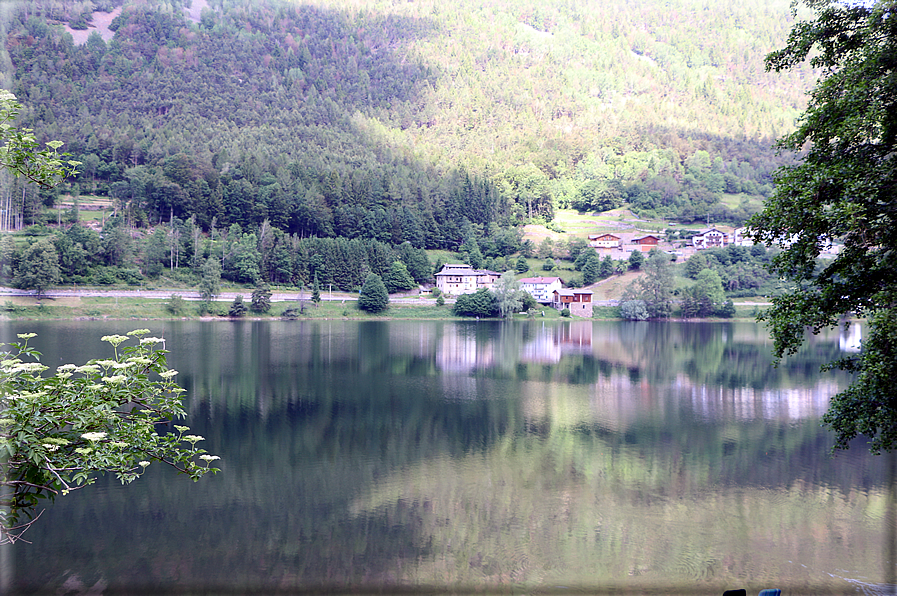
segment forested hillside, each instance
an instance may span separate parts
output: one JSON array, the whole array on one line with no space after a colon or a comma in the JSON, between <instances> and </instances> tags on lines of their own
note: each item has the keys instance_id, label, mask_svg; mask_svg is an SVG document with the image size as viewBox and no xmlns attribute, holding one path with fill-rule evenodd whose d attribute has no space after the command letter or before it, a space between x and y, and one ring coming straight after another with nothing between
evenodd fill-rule
<instances>
[{"instance_id":1,"label":"forested hillside","mask_svg":"<svg viewBox=\"0 0 897 596\"><path fill-rule=\"evenodd\" d=\"M787 1L619 0L596 2L569 0L484 0L393 2L211 0L192 21L179 2L61 1L22 1L3 8L3 81L27 107L21 121L47 139L59 139L84 166L67 191L114 196L127 225L136 227L192 217L203 231L235 225L254 231L265 221L285 235L373 239L393 246L409 240L416 248L457 248L468 235L493 236L527 221L549 221L558 206L601 211L627 203L638 213L690 220L743 221L747 209L723 205L722 196L757 197L770 193L770 174L786 157L776 157L770 147L774 137L791 129L813 75L807 69L787 75L767 75L761 63L766 52L781 46L791 23ZM95 9L120 12L111 23L114 36L107 42L96 32L78 46L64 27L91 27ZM28 222L51 196L5 182ZM517 251L512 234L502 251Z\"/></svg>"}]
</instances>

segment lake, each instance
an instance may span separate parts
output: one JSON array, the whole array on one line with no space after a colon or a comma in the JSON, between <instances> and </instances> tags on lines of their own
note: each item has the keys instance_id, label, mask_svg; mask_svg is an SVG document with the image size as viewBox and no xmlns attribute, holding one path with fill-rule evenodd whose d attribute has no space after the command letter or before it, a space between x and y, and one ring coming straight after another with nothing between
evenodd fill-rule
<instances>
[{"instance_id":1,"label":"lake","mask_svg":"<svg viewBox=\"0 0 897 596\"><path fill-rule=\"evenodd\" d=\"M6 593L241 593L394 590L443 592L654 593L720 594L728 588L782 588L785 594L894 594L895 534L895 457L868 455L861 442L831 458L832 437L819 423L830 397L850 381L844 374L819 374L819 367L857 343L836 333L812 338L803 351L774 368L765 328L749 323L318 321L8 322L0 324L0 341L15 341L15 334L32 330L49 366L111 355L101 335L144 327L165 338L170 362L187 394L188 426L206 438L204 448L221 457L221 474L193 483L158 465L128 488L110 478L54 502L25 536L32 543L0 548L0 586Z\"/></svg>"}]
</instances>

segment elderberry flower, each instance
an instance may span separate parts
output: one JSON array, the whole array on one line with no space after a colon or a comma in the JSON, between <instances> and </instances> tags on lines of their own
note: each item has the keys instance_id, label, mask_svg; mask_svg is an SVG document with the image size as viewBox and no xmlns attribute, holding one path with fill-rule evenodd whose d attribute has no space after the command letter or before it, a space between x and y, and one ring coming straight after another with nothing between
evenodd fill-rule
<instances>
[{"instance_id":1,"label":"elderberry flower","mask_svg":"<svg viewBox=\"0 0 897 596\"><path fill-rule=\"evenodd\" d=\"M129 338L127 336L117 335L109 335L101 337L101 341L108 342L112 344L112 345L116 347Z\"/></svg>"}]
</instances>

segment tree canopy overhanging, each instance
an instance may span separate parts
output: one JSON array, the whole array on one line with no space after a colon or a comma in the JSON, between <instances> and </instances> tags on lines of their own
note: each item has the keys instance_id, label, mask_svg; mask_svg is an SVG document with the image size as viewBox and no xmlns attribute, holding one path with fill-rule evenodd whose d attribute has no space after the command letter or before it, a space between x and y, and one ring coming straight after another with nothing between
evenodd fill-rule
<instances>
[{"instance_id":1,"label":"tree canopy overhanging","mask_svg":"<svg viewBox=\"0 0 897 596\"><path fill-rule=\"evenodd\" d=\"M845 449L856 436L867 436L872 453L897 447L897 311L897 136L897 1L885 0L869 4L849 4L820 0L805 0L815 18L795 24L785 47L766 56L767 70L786 71L807 60L822 73L796 131L778 141L780 151L804 151L800 162L776 172L776 191L750 223L754 240L784 249L772 262L774 272L797 282L794 290L774 299L774 306L760 317L769 323L778 358L796 351L804 340L807 327L815 333L835 326L847 316L867 318L868 330L858 356L843 358L828 366L856 373L849 388L834 397L822 421L836 432L835 449ZM837 255L820 263L818 256L835 241L844 244Z\"/></svg>"},{"instance_id":2,"label":"tree canopy overhanging","mask_svg":"<svg viewBox=\"0 0 897 596\"><path fill-rule=\"evenodd\" d=\"M42 376L48 367L40 363L40 353L27 343L35 334L24 334L3 353L0 365L0 544L16 542L40 514L35 515L40 499L64 495L93 483L99 475L113 472L124 485L138 479L152 462L164 463L195 480L219 470L209 465L218 458L196 445L204 438L190 433L188 426L172 425L173 420L186 416L180 395L184 390L172 379L178 372L167 368L163 339L148 336L149 330L143 329L120 335L102 337L113 346L112 358L90 360L85 365L64 364L51 376ZM136 345L127 345L128 340L137 340Z\"/></svg>"}]
</instances>

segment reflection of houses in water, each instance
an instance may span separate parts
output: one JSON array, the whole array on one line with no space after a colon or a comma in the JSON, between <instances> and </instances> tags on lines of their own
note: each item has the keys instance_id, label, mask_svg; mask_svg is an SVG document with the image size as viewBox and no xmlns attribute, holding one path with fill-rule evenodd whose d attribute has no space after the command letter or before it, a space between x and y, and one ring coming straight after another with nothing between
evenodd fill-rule
<instances>
[{"instance_id":1,"label":"reflection of houses in water","mask_svg":"<svg viewBox=\"0 0 897 596\"><path fill-rule=\"evenodd\" d=\"M558 325L552 325L541 329L533 340L526 343L521 351L520 361L534 363L555 363L560 361L562 356L566 354L592 354L592 346L593 325L591 321L575 321Z\"/></svg>"},{"instance_id":2,"label":"reflection of houses in water","mask_svg":"<svg viewBox=\"0 0 897 596\"><path fill-rule=\"evenodd\" d=\"M543 328L532 341L525 343L521 351L520 358L520 362L539 363L556 363L561 360L562 352L562 348L550 329Z\"/></svg>"},{"instance_id":3,"label":"reflection of houses in water","mask_svg":"<svg viewBox=\"0 0 897 596\"><path fill-rule=\"evenodd\" d=\"M582 322L572 322L560 326L557 331L557 340L563 351L567 352L586 353L591 354L592 350L592 345L593 325L591 321L584 321Z\"/></svg>"},{"instance_id":4,"label":"reflection of houses in water","mask_svg":"<svg viewBox=\"0 0 897 596\"><path fill-rule=\"evenodd\" d=\"M862 333L860 321L852 321L839 324L839 347L841 351L855 353L861 350Z\"/></svg>"},{"instance_id":5,"label":"reflection of houses in water","mask_svg":"<svg viewBox=\"0 0 897 596\"><path fill-rule=\"evenodd\" d=\"M685 376L679 384L682 390L689 393L693 411L698 415L709 419L768 420L796 420L821 417L827 410L830 398L840 390L835 383L828 381L819 381L813 388L792 388L768 389L760 391L747 387L732 389L720 387L709 388L705 385L693 385Z\"/></svg>"},{"instance_id":6,"label":"reflection of houses in water","mask_svg":"<svg viewBox=\"0 0 897 596\"><path fill-rule=\"evenodd\" d=\"M492 342L482 342L478 344L475 334L459 333L461 329L468 329L455 325L449 325L444 328L444 332L438 343L436 351L436 361L440 369L445 372L456 372L469 373L477 369L485 369L494 362L494 350Z\"/></svg>"}]
</instances>

